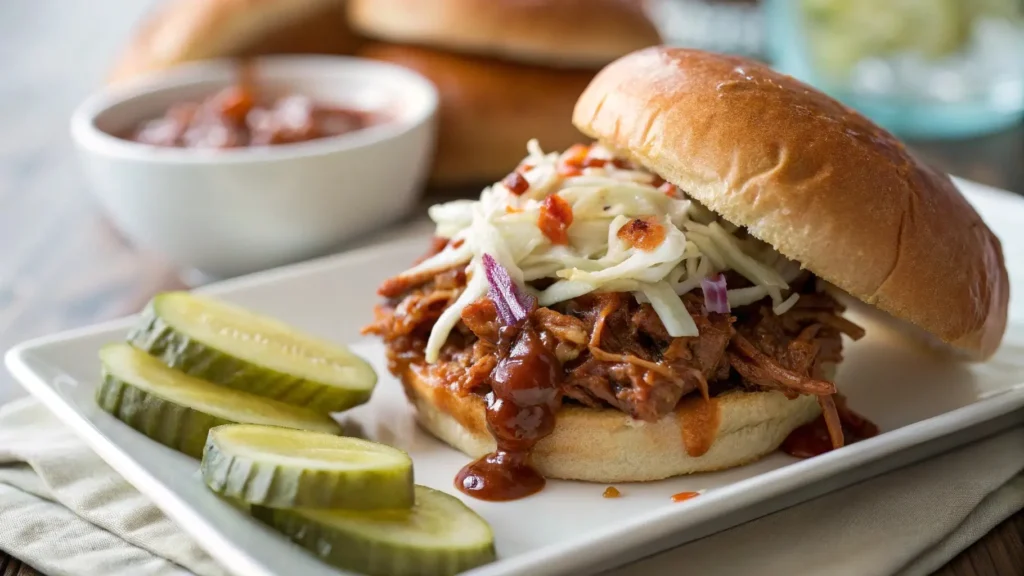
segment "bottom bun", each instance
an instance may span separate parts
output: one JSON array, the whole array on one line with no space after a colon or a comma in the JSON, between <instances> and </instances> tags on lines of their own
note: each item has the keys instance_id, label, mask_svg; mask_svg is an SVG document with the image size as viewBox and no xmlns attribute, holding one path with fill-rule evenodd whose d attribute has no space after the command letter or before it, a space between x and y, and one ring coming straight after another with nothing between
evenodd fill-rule
<instances>
[{"instance_id":1,"label":"bottom bun","mask_svg":"<svg viewBox=\"0 0 1024 576\"><path fill-rule=\"evenodd\" d=\"M687 442L699 441L701 428L712 430L713 426L695 425L697 421L715 420L700 397L692 397L681 402L680 409L656 422L639 421L618 410L566 405L559 411L553 433L539 442L532 451L532 464L547 478L604 482L651 481L681 475L730 468L751 462L777 449L791 431L817 417L821 411L814 396L803 395L791 400L778 391L732 391L713 398L718 418L717 431L707 437L711 447L699 457L687 453ZM443 385L434 385L427 374L412 367L402 377L407 395L416 408L418 421L430 433L473 458L477 458L495 450L495 443L486 426L484 400L477 395L459 396Z\"/></svg>"}]
</instances>

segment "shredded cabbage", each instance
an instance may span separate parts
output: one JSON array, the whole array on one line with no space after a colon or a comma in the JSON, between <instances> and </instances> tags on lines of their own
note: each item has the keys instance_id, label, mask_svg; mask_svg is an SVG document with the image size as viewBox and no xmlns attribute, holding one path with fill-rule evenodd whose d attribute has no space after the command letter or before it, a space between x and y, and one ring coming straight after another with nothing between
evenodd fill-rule
<instances>
[{"instance_id":1,"label":"shredded cabbage","mask_svg":"<svg viewBox=\"0 0 1024 576\"><path fill-rule=\"evenodd\" d=\"M433 363L438 359L441 348L447 339L449 334L461 318L461 313L468 305L484 296L487 292L487 283L484 274L474 260L473 271L466 288L456 301L440 315L431 332L425 350L425 359L427 363Z\"/></svg>"},{"instance_id":2,"label":"shredded cabbage","mask_svg":"<svg viewBox=\"0 0 1024 576\"><path fill-rule=\"evenodd\" d=\"M518 169L530 186L521 196L513 193L500 182L484 189L477 201L459 200L433 206L428 210L438 236L452 240L445 249L403 273L409 275L443 271L454 266L466 266L469 281L464 293L438 318L428 339L426 361L434 362L465 307L486 294L487 286L480 264L483 253L490 254L520 284L542 279L556 280L543 290L532 290L541 306L549 306L596 291L631 292L638 301L650 303L672 337L697 336L697 327L679 296L699 288L700 280L718 272L733 271L747 279L752 286L727 290L730 306L741 306L771 297L774 311L779 315L793 306L799 296L788 289L802 268L759 240L744 236L739 228L689 199L670 196L655 186L657 178L652 173L631 166L620 169L612 161L616 155L599 145L592 146L587 158L606 159L605 165L586 167L567 177L559 174L560 153L545 153L534 139L527 144L528 154ZM546 198L556 193L572 209L572 223L567 229L568 245L552 244L537 224ZM664 230L664 239L648 252L633 246L618 237L619 230L636 218L653 218Z\"/></svg>"},{"instance_id":3,"label":"shredded cabbage","mask_svg":"<svg viewBox=\"0 0 1024 576\"><path fill-rule=\"evenodd\" d=\"M761 300L769 295L767 289L763 286L752 286L749 287L727 290L727 295L730 307L744 306Z\"/></svg>"},{"instance_id":4,"label":"shredded cabbage","mask_svg":"<svg viewBox=\"0 0 1024 576\"><path fill-rule=\"evenodd\" d=\"M667 282L658 282L651 284L643 284L640 289L649 301L661 320L669 335L673 337L694 337L699 335L697 327L681 299Z\"/></svg>"},{"instance_id":5,"label":"shredded cabbage","mask_svg":"<svg viewBox=\"0 0 1024 576\"><path fill-rule=\"evenodd\" d=\"M776 315L780 315L785 313L795 305L799 298L799 293L792 293L786 300L779 304L773 307L773 311Z\"/></svg>"}]
</instances>

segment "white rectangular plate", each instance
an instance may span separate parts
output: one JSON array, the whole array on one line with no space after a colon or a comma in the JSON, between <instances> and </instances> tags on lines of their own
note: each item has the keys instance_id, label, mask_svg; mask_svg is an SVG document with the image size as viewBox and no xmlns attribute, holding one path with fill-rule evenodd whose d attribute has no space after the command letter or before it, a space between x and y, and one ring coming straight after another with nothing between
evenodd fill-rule
<instances>
[{"instance_id":1,"label":"white rectangular plate","mask_svg":"<svg viewBox=\"0 0 1024 576\"><path fill-rule=\"evenodd\" d=\"M385 370L382 346L359 336L358 329L370 320L378 282L404 268L425 249L425 228L420 226L410 236L338 256L228 282L206 289L226 299L275 316L319 335L346 343L371 360L381 377L372 401L342 417L368 437L407 450L414 459L417 482L458 496L492 523L500 560L472 572L480 575L581 573L608 568L762 515L969 440L1024 419L1024 314L1019 306L1011 311L1012 326L998 355L983 365L959 365L915 346L867 318L853 318L866 326L869 336L849 348L837 382L854 407L882 427L881 436L803 462L778 452L750 465L731 470L643 484L619 485L623 498L602 499L603 485L553 480L539 495L511 503L486 503L467 498L452 487L453 476L468 459L418 429L398 383ZM123 339L131 318L24 343L8 353L5 362L14 375L96 450L98 454L190 533L209 553L234 573L249 576L327 575L339 573L212 495L196 477L197 463L134 432L96 407L92 396L99 372L97 353L102 344ZM1013 225L1024 220L1024 200L962 181L961 187L1004 242L1013 284L1024 287L1024 234ZM672 503L672 493L703 489L704 495L683 503Z\"/></svg>"}]
</instances>

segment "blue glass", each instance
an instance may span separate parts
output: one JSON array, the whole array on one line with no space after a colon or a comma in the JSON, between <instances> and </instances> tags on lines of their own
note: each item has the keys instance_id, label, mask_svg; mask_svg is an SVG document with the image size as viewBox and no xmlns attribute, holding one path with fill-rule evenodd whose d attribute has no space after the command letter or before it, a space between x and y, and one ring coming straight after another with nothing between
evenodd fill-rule
<instances>
[{"instance_id":1,"label":"blue glass","mask_svg":"<svg viewBox=\"0 0 1024 576\"><path fill-rule=\"evenodd\" d=\"M904 138L943 138L972 136L1000 130L1020 122L1024 114L1024 29L1020 0L765 0L766 49L774 67L819 88L861 112L889 130Z\"/></svg>"}]
</instances>

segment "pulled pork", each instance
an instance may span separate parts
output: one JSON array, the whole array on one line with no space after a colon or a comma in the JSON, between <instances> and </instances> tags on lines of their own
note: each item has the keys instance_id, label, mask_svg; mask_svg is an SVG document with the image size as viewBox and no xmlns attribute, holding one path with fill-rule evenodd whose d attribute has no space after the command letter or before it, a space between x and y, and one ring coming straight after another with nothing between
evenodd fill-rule
<instances>
[{"instance_id":1,"label":"pulled pork","mask_svg":"<svg viewBox=\"0 0 1024 576\"><path fill-rule=\"evenodd\" d=\"M833 399L836 389L825 373L825 368L842 360L841 333L858 340L864 330L842 317L843 307L830 295L813 291L814 278L808 274L794 286L802 296L791 310L776 316L769 307L757 304L734 309L731 314L708 313L698 292L683 295L684 302L700 331L697 337L671 338L651 306L637 302L629 293L600 293L588 295L533 311L532 321L547 349L552 350L565 371L562 388L563 399L592 407L613 407L641 420L655 421L674 410L681 398L695 391L707 398L731 387L778 390L793 398L800 394L813 394L819 399L833 446L842 446L841 411ZM498 323L494 306L486 297L468 306L442 349L439 361L428 367L422 367L424 347L435 320L462 292L467 278L459 269L440 274L385 282L380 291L388 300L376 308L376 321L363 331L381 336L387 345L389 368L397 375L414 364L462 394L487 394L490 373L497 364Z\"/></svg>"}]
</instances>

